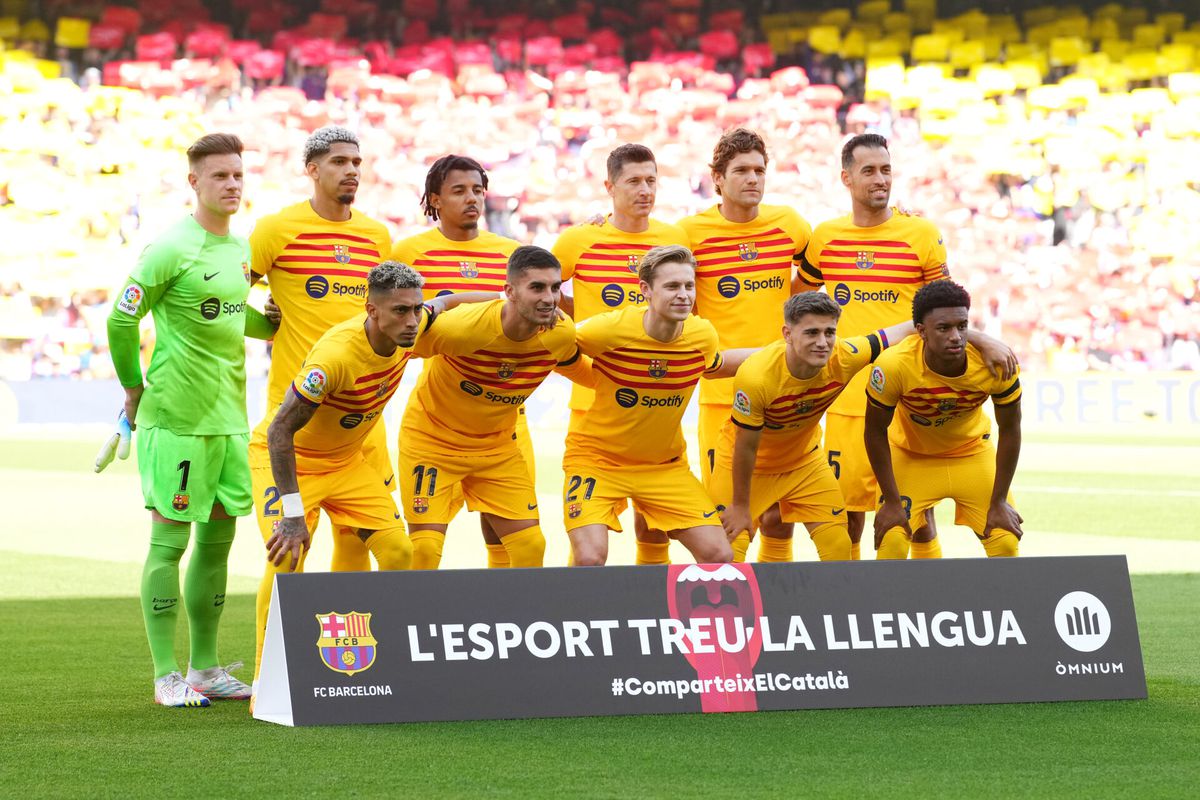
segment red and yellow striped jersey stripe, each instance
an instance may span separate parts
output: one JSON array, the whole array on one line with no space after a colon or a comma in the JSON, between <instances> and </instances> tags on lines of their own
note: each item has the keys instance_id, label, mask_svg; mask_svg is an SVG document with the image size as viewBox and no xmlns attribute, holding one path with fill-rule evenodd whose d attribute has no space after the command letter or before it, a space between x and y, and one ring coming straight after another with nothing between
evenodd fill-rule
<instances>
[{"instance_id":1,"label":"red and yellow striped jersey stripe","mask_svg":"<svg viewBox=\"0 0 1200 800\"><path fill-rule=\"evenodd\" d=\"M440 295L471 291L501 292L504 286L507 261L512 252L519 246L518 242L487 231L480 231L476 238L468 241L456 241L448 239L439 228L435 228L397 242L392 250L391 258L413 267L425 278L424 299L428 300Z\"/></svg>"}]
</instances>

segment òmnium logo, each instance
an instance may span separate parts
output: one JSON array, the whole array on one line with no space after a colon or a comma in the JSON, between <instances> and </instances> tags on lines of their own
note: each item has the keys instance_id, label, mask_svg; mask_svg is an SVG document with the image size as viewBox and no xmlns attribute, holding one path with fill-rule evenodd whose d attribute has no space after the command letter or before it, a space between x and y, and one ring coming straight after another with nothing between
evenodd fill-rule
<instances>
[{"instance_id":1,"label":"\u00f2mnium logo","mask_svg":"<svg viewBox=\"0 0 1200 800\"><path fill-rule=\"evenodd\" d=\"M1111 632L1111 620L1107 607L1095 596L1085 591L1074 591L1063 596L1056 606L1054 614L1054 623L1060 638L1069 646L1078 652L1093 652L1101 648L1107 641Z\"/></svg>"}]
</instances>

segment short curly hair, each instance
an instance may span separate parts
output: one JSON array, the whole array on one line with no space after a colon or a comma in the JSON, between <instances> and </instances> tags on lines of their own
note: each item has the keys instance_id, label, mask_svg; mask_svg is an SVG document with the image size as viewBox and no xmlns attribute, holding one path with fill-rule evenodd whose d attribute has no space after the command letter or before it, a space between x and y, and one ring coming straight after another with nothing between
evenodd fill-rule
<instances>
[{"instance_id":1,"label":"short curly hair","mask_svg":"<svg viewBox=\"0 0 1200 800\"><path fill-rule=\"evenodd\" d=\"M380 263L369 271L367 278L369 293L375 295L396 290L415 289L421 289L424 285L424 278L414 268L402 262L389 260Z\"/></svg>"},{"instance_id":2,"label":"short curly hair","mask_svg":"<svg viewBox=\"0 0 1200 800\"><path fill-rule=\"evenodd\" d=\"M429 169L426 176L424 192L420 199L420 203L425 216L434 221L439 221L439 211L432 205L431 196L435 194L440 194L444 182L450 171L456 170L469 172L474 170L480 174L482 187L486 191L489 183L487 172L480 163L471 158L455 154L451 154L439 158Z\"/></svg>"},{"instance_id":3,"label":"short curly hair","mask_svg":"<svg viewBox=\"0 0 1200 800\"><path fill-rule=\"evenodd\" d=\"M926 316L930 311L940 308L956 308L961 307L969 309L971 304L970 295L962 286L948 279L940 279L927 284L920 288L916 293L913 300L913 320L915 324L922 324Z\"/></svg>"},{"instance_id":4,"label":"short curly hair","mask_svg":"<svg viewBox=\"0 0 1200 800\"><path fill-rule=\"evenodd\" d=\"M338 126L325 126L314 131L307 139L304 148L304 161L306 165L321 156L328 154L335 143L346 143L359 146L359 139L354 132L346 128Z\"/></svg>"},{"instance_id":5,"label":"short curly hair","mask_svg":"<svg viewBox=\"0 0 1200 800\"><path fill-rule=\"evenodd\" d=\"M759 134L746 128L740 127L726 132L722 135L714 148L712 162L709 166L714 175L724 175L729 163L737 156L744 153L757 152L762 154L765 165L769 160L764 140ZM721 194L718 186L717 193Z\"/></svg>"}]
</instances>

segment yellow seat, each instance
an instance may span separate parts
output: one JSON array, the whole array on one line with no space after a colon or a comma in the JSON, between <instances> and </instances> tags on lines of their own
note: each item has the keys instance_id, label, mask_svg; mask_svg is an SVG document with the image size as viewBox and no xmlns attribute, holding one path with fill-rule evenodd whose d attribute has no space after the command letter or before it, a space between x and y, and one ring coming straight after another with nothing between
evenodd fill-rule
<instances>
[{"instance_id":1,"label":"yellow seat","mask_svg":"<svg viewBox=\"0 0 1200 800\"><path fill-rule=\"evenodd\" d=\"M1082 39L1075 37L1056 37L1050 41L1049 58L1051 66L1075 66L1085 54L1087 50Z\"/></svg>"},{"instance_id":2,"label":"yellow seat","mask_svg":"<svg viewBox=\"0 0 1200 800\"><path fill-rule=\"evenodd\" d=\"M55 37L55 42L57 46L75 49L82 49L88 46L91 23L88 19L68 17L60 17L57 22Z\"/></svg>"},{"instance_id":3,"label":"yellow seat","mask_svg":"<svg viewBox=\"0 0 1200 800\"><path fill-rule=\"evenodd\" d=\"M907 49L902 41L890 37L873 41L867 41L866 46L866 56L869 61L875 59L898 58L903 56Z\"/></svg>"},{"instance_id":4,"label":"yellow seat","mask_svg":"<svg viewBox=\"0 0 1200 800\"><path fill-rule=\"evenodd\" d=\"M1084 76L1096 76L1111 63L1106 53L1089 53L1081 57L1076 65L1076 74Z\"/></svg>"},{"instance_id":5,"label":"yellow seat","mask_svg":"<svg viewBox=\"0 0 1200 800\"><path fill-rule=\"evenodd\" d=\"M1163 26L1156 24L1141 24L1134 27L1133 31L1132 42L1134 48L1156 48L1162 45L1166 38L1166 31Z\"/></svg>"},{"instance_id":6,"label":"yellow seat","mask_svg":"<svg viewBox=\"0 0 1200 800\"><path fill-rule=\"evenodd\" d=\"M868 39L861 30L856 27L852 27L842 39L838 53L841 58L846 59L864 59L867 53L866 46Z\"/></svg>"},{"instance_id":7,"label":"yellow seat","mask_svg":"<svg viewBox=\"0 0 1200 800\"><path fill-rule=\"evenodd\" d=\"M1123 28L1131 28L1146 23L1148 18L1148 13L1146 9L1141 7L1126 7L1121 10L1118 19Z\"/></svg>"},{"instance_id":8,"label":"yellow seat","mask_svg":"<svg viewBox=\"0 0 1200 800\"><path fill-rule=\"evenodd\" d=\"M61 66L58 62L44 59L35 59L33 63L38 72L44 79L51 80L61 77Z\"/></svg>"},{"instance_id":9,"label":"yellow seat","mask_svg":"<svg viewBox=\"0 0 1200 800\"><path fill-rule=\"evenodd\" d=\"M1068 37L1076 37L1083 38L1088 36L1090 25L1090 21L1088 17L1082 15L1064 16L1057 20L1055 24L1059 36Z\"/></svg>"},{"instance_id":10,"label":"yellow seat","mask_svg":"<svg viewBox=\"0 0 1200 800\"><path fill-rule=\"evenodd\" d=\"M1139 119L1148 120L1156 114L1164 112L1174 107L1168 89L1155 87L1134 89L1130 94L1132 102L1134 113Z\"/></svg>"},{"instance_id":11,"label":"yellow seat","mask_svg":"<svg viewBox=\"0 0 1200 800\"><path fill-rule=\"evenodd\" d=\"M1122 63L1113 63L1106 66L1094 76L1104 90L1110 92L1122 92L1127 90L1131 78L1129 69Z\"/></svg>"},{"instance_id":12,"label":"yellow seat","mask_svg":"<svg viewBox=\"0 0 1200 800\"><path fill-rule=\"evenodd\" d=\"M778 28L766 30L767 40L769 45L775 55L786 55L791 53L794 42L791 37L791 31L787 28Z\"/></svg>"},{"instance_id":13,"label":"yellow seat","mask_svg":"<svg viewBox=\"0 0 1200 800\"><path fill-rule=\"evenodd\" d=\"M848 26L852 19L852 15L849 9L840 8L825 11L820 13L817 20L817 24L835 26L840 30Z\"/></svg>"},{"instance_id":14,"label":"yellow seat","mask_svg":"<svg viewBox=\"0 0 1200 800\"><path fill-rule=\"evenodd\" d=\"M945 35L935 34L927 34L914 37L912 42L911 55L914 62L944 62L949 55L949 43Z\"/></svg>"},{"instance_id":15,"label":"yellow seat","mask_svg":"<svg viewBox=\"0 0 1200 800\"><path fill-rule=\"evenodd\" d=\"M20 24L19 19L15 16L4 16L0 18L0 39L7 40L13 40L19 37L20 29Z\"/></svg>"},{"instance_id":16,"label":"yellow seat","mask_svg":"<svg viewBox=\"0 0 1200 800\"><path fill-rule=\"evenodd\" d=\"M1088 38L1097 41L1108 39L1121 39L1121 34L1120 27L1117 19L1110 17L1095 17L1089 25L1088 34Z\"/></svg>"},{"instance_id":17,"label":"yellow seat","mask_svg":"<svg viewBox=\"0 0 1200 800\"><path fill-rule=\"evenodd\" d=\"M1104 53L1114 62L1121 62L1131 50L1131 44L1127 41L1116 39L1103 39L1099 45L1099 51Z\"/></svg>"},{"instance_id":18,"label":"yellow seat","mask_svg":"<svg viewBox=\"0 0 1200 800\"><path fill-rule=\"evenodd\" d=\"M1098 82L1095 78L1076 76L1071 76L1062 80L1059 84L1070 105L1074 107L1081 107L1086 106L1100 94L1100 87Z\"/></svg>"},{"instance_id":19,"label":"yellow seat","mask_svg":"<svg viewBox=\"0 0 1200 800\"><path fill-rule=\"evenodd\" d=\"M867 21L877 22L890 12L891 5L890 0L870 0L859 4L857 12L857 19Z\"/></svg>"},{"instance_id":20,"label":"yellow seat","mask_svg":"<svg viewBox=\"0 0 1200 800\"><path fill-rule=\"evenodd\" d=\"M1011 95L1016 91L1017 85L1013 73L1002 65L994 63L984 63L975 66L972 70L971 76L986 96L1005 95Z\"/></svg>"},{"instance_id":21,"label":"yellow seat","mask_svg":"<svg viewBox=\"0 0 1200 800\"><path fill-rule=\"evenodd\" d=\"M896 58L886 58L872 59L868 58L866 65L865 85L864 96L867 101L892 98L903 91L905 79L905 69L902 59Z\"/></svg>"},{"instance_id":22,"label":"yellow seat","mask_svg":"<svg viewBox=\"0 0 1200 800\"><path fill-rule=\"evenodd\" d=\"M1185 30L1177 32L1172 35L1172 44L1187 44L1200 49L1200 31Z\"/></svg>"},{"instance_id":23,"label":"yellow seat","mask_svg":"<svg viewBox=\"0 0 1200 800\"><path fill-rule=\"evenodd\" d=\"M1186 24L1186 16L1178 12L1164 12L1156 15L1155 19L1156 23L1162 26L1168 34L1173 34L1183 29Z\"/></svg>"},{"instance_id":24,"label":"yellow seat","mask_svg":"<svg viewBox=\"0 0 1200 800\"><path fill-rule=\"evenodd\" d=\"M1026 35L1026 41L1041 48L1047 48L1054 37L1059 34L1057 25L1052 22L1037 25L1029 28Z\"/></svg>"},{"instance_id":25,"label":"yellow seat","mask_svg":"<svg viewBox=\"0 0 1200 800\"><path fill-rule=\"evenodd\" d=\"M999 35L987 35L980 38L980 42L982 43L986 60L995 60L999 57L1004 45L1004 40Z\"/></svg>"},{"instance_id":26,"label":"yellow seat","mask_svg":"<svg viewBox=\"0 0 1200 800\"><path fill-rule=\"evenodd\" d=\"M1007 63L1007 68L1011 75L1017 88L1027 90L1041 85L1043 73L1038 64L1030 60L1014 60Z\"/></svg>"},{"instance_id":27,"label":"yellow seat","mask_svg":"<svg viewBox=\"0 0 1200 800\"><path fill-rule=\"evenodd\" d=\"M884 15L881 21L882 26L884 30L889 32L902 31L911 32L913 25L912 17L908 14L903 12L892 12Z\"/></svg>"},{"instance_id":28,"label":"yellow seat","mask_svg":"<svg viewBox=\"0 0 1200 800\"><path fill-rule=\"evenodd\" d=\"M1190 71L1195 63L1195 56L1196 48L1190 44L1174 43L1163 47L1159 50L1160 64L1161 70L1167 74Z\"/></svg>"},{"instance_id":29,"label":"yellow seat","mask_svg":"<svg viewBox=\"0 0 1200 800\"><path fill-rule=\"evenodd\" d=\"M27 21L21 26L20 37L27 40L43 42L48 41L50 37L47 25L39 19L33 19Z\"/></svg>"},{"instance_id":30,"label":"yellow seat","mask_svg":"<svg viewBox=\"0 0 1200 800\"><path fill-rule=\"evenodd\" d=\"M1061 110L1068 107L1067 96L1059 84L1049 84L1029 88L1026 96L1028 105L1032 108L1051 111Z\"/></svg>"},{"instance_id":31,"label":"yellow seat","mask_svg":"<svg viewBox=\"0 0 1200 800\"><path fill-rule=\"evenodd\" d=\"M976 64L983 63L987 58L984 42L980 40L963 41L950 47L949 62L955 69L968 69Z\"/></svg>"},{"instance_id":32,"label":"yellow seat","mask_svg":"<svg viewBox=\"0 0 1200 800\"><path fill-rule=\"evenodd\" d=\"M819 53L832 55L837 53L841 46L841 37L840 28L835 25L818 25L808 29L808 43L813 50Z\"/></svg>"},{"instance_id":33,"label":"yellow seat","mask_svg":"<svg viewBox=\"0 0 1200 800\"><path fill-rule=\"evenodd\" d=\"M1120 3L1112 2L1104 5L1096 9L1092 14L1093 18L1100 19L1106 19L1119 20L1124 8Z\"/></svg>"},{"instance_id":34,"label":"yellow seat","mask_svg":"<svg viewBox=\"0 0 1200 800\"><path fill-rule=\"evenodd\" d=\"M1130 53L1121 61L1129 72L1130 78L1138 81L1151 80L1163 74L1157 53L1151 50L1144 50Z\"/></svg>"}]
</instances>

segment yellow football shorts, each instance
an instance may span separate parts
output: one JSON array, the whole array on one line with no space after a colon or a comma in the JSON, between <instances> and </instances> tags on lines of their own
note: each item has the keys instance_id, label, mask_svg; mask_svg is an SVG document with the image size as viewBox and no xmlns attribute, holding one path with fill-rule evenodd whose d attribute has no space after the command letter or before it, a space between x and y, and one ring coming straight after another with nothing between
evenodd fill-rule
<instances>
[{"instance_id":1,"label":"yellow football shorts","mask_svg":"<svg viewBox=\"0 0 1200 800\"><path fill-rule=\"evenodd\" d=\"M651 529L669 532L704 525L721 525L716 505L682 458L669 464L620 467L564 463L564 523L567 531L591 524L605 524L610 530L622 531L618 518L630 499L645 517L647 524Z\"/></svg>"},{"instance_id":2,"label":"yellow football shorts","mask_svg":"<svg viewBox=\"0 0 1200 800\"><path fill-rule=\"evenodd\" d=\"M893 469L904 506L911 519L920 515L943 499L954 499L956 506L955 522L971 528L979 537L983 534L995 478L995 450L989 446L986 450L973 455L957 457L921 456L895 447L891 449ZM1013 503L1010 492L1008 503Z\"/></svg>"},{"instance_id":3,"label":"yellow football shorts","mask_svg":"<svg viewBox=\"0 0 1200 800\"><path fill-rule=\"evenodd\" d=\"M867 456L864 443L865 417L826 413L825 448L827 461L837 479L847 510L864 512L874 510L879 495L877 482Z\"/></svg>"},{"instance_id":4,"label":"yellow football shorts","mask_svg":"<svg viewBox=\"0 0 1200 800\"><path fill-rule=\"evenodd\" d=\"M832 470L826 461L824 452L818 449L800 463L797 468L786 473L770 474L755 473L752 479L749 511L752 518L756 519L773 505L779 502L782 520L789 523L845 522L845 504ZM719 506L728 506L732 498L732 470L721 469L715 472L708 485L709 494Z\"/></svg>"},{"instance_id":5,"label":"yellow football shorts","mask_svg":"<svg viewBox=\"0 0 1200 800\"><path fill-rule=\"evenodd\" d=\"M521 520L538 518L536 493L528 464L521 448L514 443L513 448L497 454L483 455L438 452L427 449L417 450L402 446L399 459L400 489L405 520L414 528L426 524L448 524L464 503L469 510L494 514L505 519Z\"/></svg>"}]
</instances>

